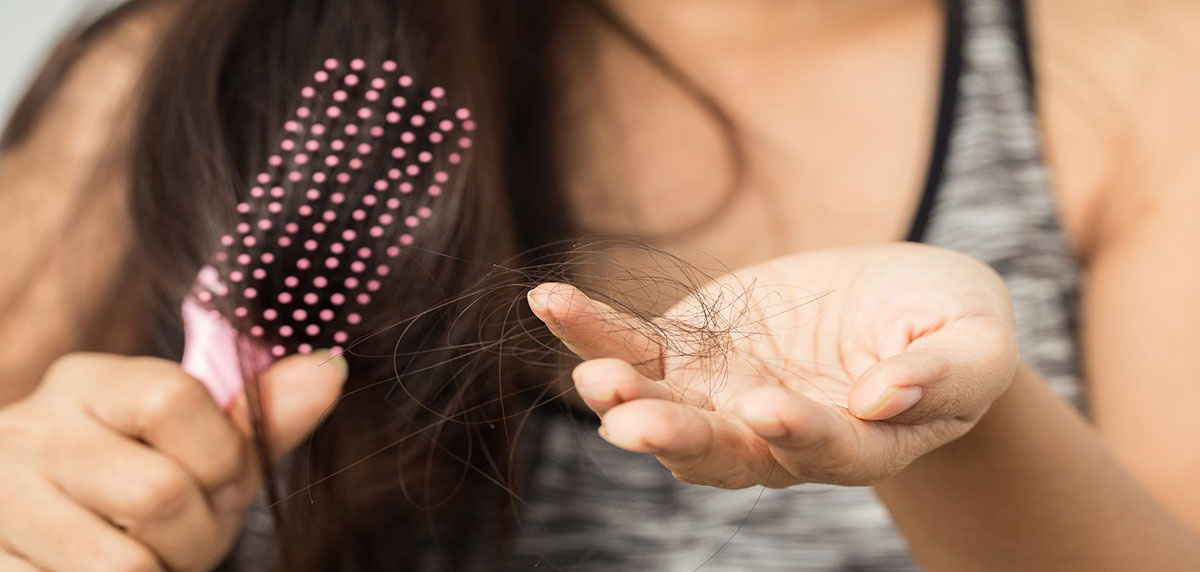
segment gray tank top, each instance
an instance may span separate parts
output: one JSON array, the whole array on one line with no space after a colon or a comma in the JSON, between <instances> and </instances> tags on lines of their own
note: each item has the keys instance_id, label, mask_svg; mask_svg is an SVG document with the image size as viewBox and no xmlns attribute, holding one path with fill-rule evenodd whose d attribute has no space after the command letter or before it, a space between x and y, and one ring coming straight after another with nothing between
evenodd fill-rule
<instances>
[{"instance_id":1,"label":"gray tank top","mask_svg":"<svg viewBox=\"0 0 1200 572\"><path fill-rule=\"evenodd\" d=\"M625 452L598 438L595 418L543 407L541 440L532 451L515 553L504 562L481 563L480 570L540 570L673 572L883 570L916 569L906 544L871 488L804 485L783 489L754 488L730 491L678 482L650 456ZM1018 0L947 0L946 45L939 121L926 189L909 238L960 251L993 265L1006 280L1013 296L1021 356L1061 395L1081 406L1075 316L1080 271L1062 235L1041 152L1032 97L1032 78L1023 9Z\"/></svg>"}]
</instances>

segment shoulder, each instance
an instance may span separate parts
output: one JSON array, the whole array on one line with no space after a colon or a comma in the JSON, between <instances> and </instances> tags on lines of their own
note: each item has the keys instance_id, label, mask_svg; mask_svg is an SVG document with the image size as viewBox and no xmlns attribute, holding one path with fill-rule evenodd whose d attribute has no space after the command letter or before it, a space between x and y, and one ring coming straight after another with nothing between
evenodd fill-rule
<instances>
[{"instance_id":1,"label":"shoulder","mask_svg":"<svg viewBox=\"0 0 1200 572\"><path fill-rule=\"evenodd\" d=\"M1046 137L1047 155L1058 190L1066 225L1080 254L1087 255L1143 221L1148 214L1195 193L1200 183L1200 117L1195 111L1200 101L1200 75L1194 68L1200 57L1200 3L1188 0L1027 0L1038 85L1038 102Z\"/></svg>"}]
</instances>

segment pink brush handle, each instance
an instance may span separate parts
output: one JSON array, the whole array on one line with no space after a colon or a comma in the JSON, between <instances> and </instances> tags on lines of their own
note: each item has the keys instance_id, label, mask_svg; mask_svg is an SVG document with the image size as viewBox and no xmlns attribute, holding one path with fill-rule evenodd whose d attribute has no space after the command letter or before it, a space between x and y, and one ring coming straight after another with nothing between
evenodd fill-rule
<instances>
[{"instance_id":1,"label":"pink brush handle","mask_svg":"<svg viewBox=\"0 0 1200 572\"><path fill-rule=\"evenodd\" d=\"M213 398L222 409L227 409L239 393L243 392L245 381L243 375L244 360L249 359L254 371L261 371L272 363L273 359L263 346L246 341L219 312L202 306L196 299L189 297L182 303L182 313L185 336L185 346L182 364L184 371L200 380L208 389Z\"/></svg>"},{"instance_id":2,"label":"pink brush handle","mask_svg":"<svg viewBox=\"0 0 1200 572\"><path fill-rule=\"evenodd\" d=\"M256 372L261 371L272 363L273 359L261 344L250 342L240 335L222 314L214 309L206 307L194 296L187 296L182 303L182 315L185 339L184 353L181 365L185 372L200 380L208 389L213 398L222 409L227 409L236 397L244 388L243 368L248 364ZM228 291L219 279L217 269L206 265L197 275L196 282L203 292L222 294Z\"/></svg>"},{"instance_id":3,"label":"pink brush handle","mask_svg":"<svg viewBox=\"0 0 1200 572\"><path fill-rule=\"evenodd\" d=\"M203 307L194 299L190 297L182 303L182 311L185 336L185 346L182 364L184 371L200 380L206 386L216 402L225 410L238 393L242 391L244 385L237 347L237 332L217 311Z\"/></svg>"}]
</instances>

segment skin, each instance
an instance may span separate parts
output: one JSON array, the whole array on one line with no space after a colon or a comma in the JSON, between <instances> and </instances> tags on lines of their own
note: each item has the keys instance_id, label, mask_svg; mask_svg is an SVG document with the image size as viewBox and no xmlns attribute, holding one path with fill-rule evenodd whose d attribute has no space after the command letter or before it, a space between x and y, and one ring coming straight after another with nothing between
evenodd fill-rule
<instances>
[{"instance_id":1,"label":"skin","mask_svg":"<svg viewBox=\"0 0 1200 572\"><path fill-rule=\"evenodd\" d=\"M1200 421L1192 412L1200 390L1191 380L1200 360L1191 347L1200 327L1200 269L1185 262L1200 249L1200 230L1187 215L1196 212L1200 166L1190 155L1200 137L1200 121L1187 112L1200 93L1194 72L1200 9L1185 0L1035 1L1031 3L1041 125L1066 235L1087 271L1082 334L1092 418L1083 421L994 339L974 342L991 360L949 359L945 369L901 370L911 375L865 375L905 352L828 371L740 382L714 402L690 402L688 367L646 369L660 352L643 336L614 338L613 312L595 308L567 290L542 302L540 314L586 359L573 376L581 400L601 414L610 440L633 451L651 447L685 480L731 486L809 481L873 484L928 569L1197 569L1200 525L1199 453L1178 444L1200 440ZM931 136L940 30L936 4L917 0L812 1L616 0L612 4L727 108L741 127L750 162L746 184L721 216L686 236L678 233L719 206L732 170L718 132L703 111L615 39L598 30L586 80L563 69L569 94L560 113L570 132L561 154L575 216L588 231L637 233L698 264L739 269L736 276L788 277L812 291L846 287L838 272L897 246L877 246L902 237L916 204ZM203 569L225 550L241 498L215 502L221 483L256 484L246 462L182 449L152 436L212 433L234 450L245 447L245 420L236 410L221 423L191 381L170 363L92 355L70 357L45 373L55 358L83 346L68 334L109 299L86 292L60 298L55 285L112 281L127 246L118 232L113 240L66 242L97 249L96 266L58 265L31 289L42 302L6 319L0 331L1 402L0 437L0 499L30 503L48 519L30 523L27 510L0 512L0 570L108 570ZM144 51L109 41L109 53L80 65L30 142L0 159L5 201L51 187L76 193L83 181L70 178L95 164L133 83L120 70L137 70ZM304 383L305 391L267 392L283 451L314 426L342 382L329 368L310 363L281 374L279 384ZM51 244L71 212L66 201L34 201L38 215L0 224L2 244ZM975 292L994 304L983 314L1002 321L990 274L962 261L946 296ZM102 475L97 459L141 462L160 469L63 484L67 475ZM138 311L120 312L112 352L137 352ZM822 336L874 356L872 338L831 321ZM726 462L693 464L694 459L742 459L748 454L759 472L730 473ZM720 440L689 440L689 422L723 427ZM898 270L859 284L866 289L903 284L909 275ZM879 437L874 448L846 451L847 431ZM812 354L751 350L750 357L809 362ZM912 255L914 266L957 259L931 248ZM903 319L874 321L875 338L905 330ZM901 381L921 397L895 393L874 408L879 391ZM31 255L16 247L0 249L6 266ZM91 413L107 403L119 405L108 425ZM70 125L97 125L67 138L54 135ZM194 554L181 548L198 535L209 540ZM86 222L107 229L124 223L109 217ZM0 281L4 300L17 295L17 284ZM971 330L984 337L1012 330L988 326ZM890 447L887 434L918 437ZM869 461L846 470L846 456ZM311 396L288 405L285 394ZM138 38L129 28L113 38Z\"/></svg>"},{"instance_id":2,"label":"skin","mask_svg":"<svg viewBox=\"0 0 1200 572\"><path fill-rule=\"evenodd\" d=\"M979 427L949 446L936 449L877 487L923 564L932 569L1195 569L1199 562L1200 496L1193 485L1200 454L1179 444L1200 440L1200 423L1192 411L1200 390L1191 380L1200 360L1191 348L1200 333L1200 268L1186 262L1200 247L1200 229L1190 220L1200 199L1200 164L1191 155L1200 136L1200 122L1187 112L1200 95L1200 82L1184 70L1200 49L1193 39L1200 13L1191 3L1163 1L1095 3L1031 2L1040 117L1058 205L1069 242L1086 269L1083 315L1084 364L1092 410L1090 425L1049 392L1033 372L1023 366ZM697 262L696 249L732 268L828 245L879 243L900 238L914 209L933 106L931 51L938 33L936 10L927 2L793 3L730 3L662 1L615 4L747 126L751 174L745 190L712 225L683 238L670 234L698 215L689 205L715 206L730 169L716 132L682 94L654 82L650 68L631 64L628 51L599 34L601 74L588 85L591 94L602 93L617 122L582 117L573 154L577 216L593 229L656 235L670 251ZM606 430L616 444L636 451L645 435L679 434L690 416L655 414L647 403L637 419ZM639 382L609 362L585 362L575 374L576 389L608 369L608 391L638 396ZM872 66L870 91L840 74L886 62L879 49L901 56L895 85ZM629 138L632 154L581 153L603 148L618 135ZM566 113L578 113L601 101L583 92ZM570 307L549 306L547 319L571 323ZM624 400L598 408L607 427ZM830 156L827 147L856 149L849 157ZM830 118L861 117L864 130ZM742 447L761 447L763 442L744 432ZM687 479L714 483L713 473ZM636 153L640 145L666 151ZM862 157L872 157L871 169L862 169ZM612 173L632 173L618 184ZM582 353L585 358L621 356Z\"/></svg>"},{"instance_id":3,"label":"skin","mask_svg":"<svg viewBox=\"0 0 1200 572\"><path fill-rule=\"evenodd\" d=\"M56 360L33 395L0 411L0 496L6 509L0 515L0 564L3 570L104 571L212 570L231 546L246 510L263 483L251 442L252 428L245 396L239 396L227 412L219 409L200 382L184 373L177 363L157 359L76 353ZM295 447L319 424L338 396L347 373L346 361L324 352L282 359L260 377L271 450L276 458Z\"/></svg>"}]
</instances>

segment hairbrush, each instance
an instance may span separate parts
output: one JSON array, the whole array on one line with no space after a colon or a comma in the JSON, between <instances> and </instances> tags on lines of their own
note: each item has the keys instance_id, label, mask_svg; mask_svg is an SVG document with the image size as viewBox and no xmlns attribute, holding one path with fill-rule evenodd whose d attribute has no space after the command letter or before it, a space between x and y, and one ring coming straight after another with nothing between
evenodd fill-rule
<instances>
[{"instance_id":1,"label":"hairbrush","mask_svg":"<svg viewBox=\"0 0 1200 572\"><path fill-rule=\"evenodd\" d=\"M396 280L390 263L414 242L414 232L433 215L435 203L452 182L452 175L465 161L476 125L468 109L449 106L443 87L422 87L390 59L369 70L366 61L328 59L300 91L300 102L283 125L276 150L267 157L267 166L240 192L232 227L220 236L210 262L198 271L192 290L182 303L185 344L182 368L203 382L219 405L227 407L250 379L281 357L325 347L340 354L362 326L372 304Z\"/></svg>"}]
</instances>

